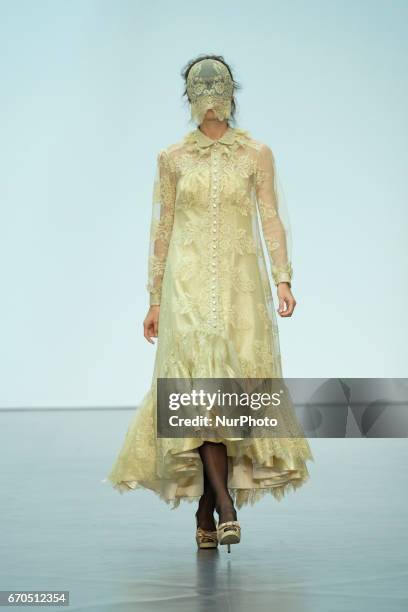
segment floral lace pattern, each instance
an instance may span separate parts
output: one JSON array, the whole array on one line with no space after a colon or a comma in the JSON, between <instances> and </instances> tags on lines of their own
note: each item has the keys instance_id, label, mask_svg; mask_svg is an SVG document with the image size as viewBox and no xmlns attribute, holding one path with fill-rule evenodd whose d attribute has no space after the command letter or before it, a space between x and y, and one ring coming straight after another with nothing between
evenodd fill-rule
<instances>
[{"instance_id":1,"label":"floral lace pattern","mask_svg":"<svg viewBox=\"0 0 408 612\"><path fill-rule=\"evenodd\" d=\"M191 117L197 124L201 123L208 109L213 109L217 118L221 121L229 118L231 113L233 89L233 82L227 67L223 63L209 58L196 62L190 69L187 80L187 91L191 106Z\"/></svg>"},{"instance_id":2,"label":"floral lace pattern","mask_svg":"<svg viewBox=\"0 0 408 612\"><path fill-rule=\"evenodd\" d=\"M148 284L151 304L159 304L165 266L171 237L178 250L192 244L205 248L208 243L211 221L210 186L215 178L220 199L220 220L217 241L220 253L230 252L259 254L261 249L260 234L257 224L257 209L260 216L264 238L275 284L284 281L291 283L292 276L290 227L287 209L278 180L273 153L268 146L252 139L247 131L229 127L223 137L214 143L198 128L188 134L180 144L159 151L153 194L153 208L151 230ZM175 215L183 227L172 236ZM225 145L214 154L216 146ZM181 253L177 256L186 258L186 254ZM216 167L213 175L214 162Z\"/></svg>"},{"instance_id":3,"label":"floral lace pattern","mask_svg":"<svg viewBox=\"0 0 408 612\"><path fill-rule=\"evenodd\" d=\"M197 451L202 439L155 439L156 377L185 378L228 377L245 378L282 377L278 328L267 266L268 259L274 284L292 281L290 226L287 211L277 175L273 153L267 145L254 139L246 130L229 127L221 138L213 141L198 128L188 133L180 142L161 150L158 155L154 186L147 287L150 304L160 304L159 334L152 384L130 424L125 443L109 476L113 485L121 491L143 486L151 489L167 502L177 506L181 499L196 499L202 493L202 467ZM231 463L229 486L238 505L255 502L268 490L279 499L288 488L300 486L309 477L305 461L314 458L291 410L286 408L281 417L286 437L242 440L224 440Z\"/></svg>"}]
</instances>

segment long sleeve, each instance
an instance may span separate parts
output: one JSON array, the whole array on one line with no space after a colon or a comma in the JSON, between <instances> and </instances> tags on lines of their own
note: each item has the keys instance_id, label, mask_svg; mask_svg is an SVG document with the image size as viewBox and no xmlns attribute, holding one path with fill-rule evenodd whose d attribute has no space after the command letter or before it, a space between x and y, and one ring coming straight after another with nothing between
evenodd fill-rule
<instances>
[{"instance_id":1,"label":"long sleeve","mask_svg":"<svg viewBox=\"0 0 408 612\"><path fill-rule=\"evenodd\" d=\"M149 301L150 305L160 305L162 284L173 225L176 188L175 176L168 153L163 148L158 154L155 178L154 180L152 210L148 264L148 281L146 287L149 293Z\"/></svg>"},{"instance_id":2,"label":"long sleeve","mask_svg":"<svg viewBox=\"0 0 408 612\"><path fill-rule=\"evenodd\" d=\"M279 185L275 161L272 151L266 144L262 144L259 150L255 184L257 203L261 221L263 234L269 257L273 280L276 286L281 282L287 282L291 284L293 273L291 262L291 238L289 217L282 190Z\"/></svg>"}]
</instances>

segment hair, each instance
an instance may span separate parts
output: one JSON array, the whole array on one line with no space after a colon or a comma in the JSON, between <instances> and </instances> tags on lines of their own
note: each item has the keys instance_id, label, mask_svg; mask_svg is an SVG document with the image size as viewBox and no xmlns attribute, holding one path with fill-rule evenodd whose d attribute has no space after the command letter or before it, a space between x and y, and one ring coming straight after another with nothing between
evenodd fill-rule
<instances>
[{"instance_id":1,"label":"hair","mask_svg":"<svg viewBox=\"0 0 408 612\"><path fill-rule=\"evenodd\" d=\"M224 57L220 55L210 54L201 54L190 61L182 68L181 75L183 77L185 86L182 96L186 98L190 102L187 91L187 81L188 75L193 65L202 60L207 59L213 59L218 61L224 64L228 70L232 80L233 84L233 90L231 108L231 115L229 119L233 122L235 122L235 118L237 107L235 97L235 92L242 88L241 84L234 79L233 72L229 64L225 61Z\"/></svg>"}]
</instances>

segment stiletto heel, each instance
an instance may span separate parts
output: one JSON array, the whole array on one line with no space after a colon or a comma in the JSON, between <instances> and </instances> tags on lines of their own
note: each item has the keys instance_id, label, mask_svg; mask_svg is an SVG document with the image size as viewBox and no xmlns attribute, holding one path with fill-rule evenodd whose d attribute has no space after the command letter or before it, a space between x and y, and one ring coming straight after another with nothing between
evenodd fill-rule
<instances>
[{"instance_id":1,"label":"stiletto heel","mask_svg":"<svg viewBox=\"0 0 408 612\"><path fill-rule=\"evenodd\" d=\"M232 504L232 513L234 517L234 520L223 521L223 522L218 521L217 529L217 533L218 543L221 545L227 545L227 550L229 554L231 552L230 545L239 543L241 539L241 529L240 524L237 519L237 515L234 507ZM221 506L215 506L219 517L221 516Z\"/></svg>"},{"instance_id":2,"label":"stiletto heel","mask_svg":"<svg viewBox=\"0 0 408 612\"><path fill-rule=\"evenodd\" d=\"M217 531L205 530L198 526L198 518L196 514L196 542L199 549L212 549L217 548L218 544Z\"/></svg>"},{"instance_id":3,"label":"stiletto heel","mask_svg":"<svg viewBox=\"0 0 408 612\"><path fill-rule=\"evenodd\" d=\"M227 550L230 554L230 545L239 543L241 538L241 529L240 525L238 521L226 521L218 524L217 531L218 543L221 545L227 545Z\"/></svg>"}]
</instances>

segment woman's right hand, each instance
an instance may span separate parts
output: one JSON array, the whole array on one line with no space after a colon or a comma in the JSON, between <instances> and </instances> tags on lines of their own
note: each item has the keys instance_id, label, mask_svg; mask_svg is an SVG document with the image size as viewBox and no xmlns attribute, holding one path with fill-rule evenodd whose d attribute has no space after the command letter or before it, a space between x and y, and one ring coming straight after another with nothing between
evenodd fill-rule
<instances>
[{"instance_id":1,"label":"woman's right hand","mask_svg":"<svg viewBox=\"0 0 408 612\"><path fill-rule=\"evenodd\" d=\"M143 323L144 331L144 336L149 343L154 344L156 343L151 339L158 336L158 329L160 306L158 305L151 305Z\"/></svg>"}]
</instances>

